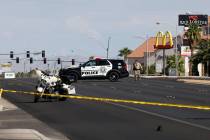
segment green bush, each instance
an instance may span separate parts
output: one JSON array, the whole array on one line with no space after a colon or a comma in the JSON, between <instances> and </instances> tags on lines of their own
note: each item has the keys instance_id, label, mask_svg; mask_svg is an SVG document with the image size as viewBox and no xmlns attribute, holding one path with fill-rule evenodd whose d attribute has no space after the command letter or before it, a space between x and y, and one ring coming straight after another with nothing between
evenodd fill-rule
<instances>
[{"instance_id":1,"label":"green bush","mask_svg":"<svg viewBox=\"0 0 210 140\"><path fill-rule=\"evenodd\" d=\"M155 74L156 73L155 64L154 64L150 66L148 70L148 73L151 74Z\"/></svg>"}]
</instances>

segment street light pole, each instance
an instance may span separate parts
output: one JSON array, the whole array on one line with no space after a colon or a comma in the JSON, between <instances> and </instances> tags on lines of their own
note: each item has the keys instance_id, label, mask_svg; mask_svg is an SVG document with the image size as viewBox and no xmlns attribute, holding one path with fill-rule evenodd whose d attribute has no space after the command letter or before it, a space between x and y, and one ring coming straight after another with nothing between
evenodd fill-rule
<instances>
[{"instance_id":1,"label":"street light pole","mask_svg":"<svg viewBox=\"0 0 210 140\"><path fill-rule=\"evenodd\" d=\"M107 60L109 56L109 49L111 37L109 37L108 40L108 45L106 50L107 52Z\"/></svg>"},{"instance_id":2,"label":"street light pole","mask_svg":"<svg viewBox=\"0 0 210 140\"><path fill-rule=\"evenodd\" d=\"M148 63L148 58L149 60L148 55L148 34L146 37L147 42L146 40L146 72L148 77L148 66L149 68Z\"/></svg>"},{"instance_id":3,"label":"street light pole","mask_svg":"<svg viewBox=\"0 0 210 140\"><path fill-rule=\"evenodd\" d=\"M148 70L149 72L148 64L150 64L150 61L148 57L149 57L148 52L149 48L148 50L149 46L149 42L148 44L149 39L149 35L146 35L146 37L144 36L145 37L139 36L135 36L135 38L139 38L143 40L147 39L146 40L146 52L145 50L146 54L146 64L144 65L146 68L146 74L148 77L148 72L149 74Z\"/></svg>"}]
</instances>

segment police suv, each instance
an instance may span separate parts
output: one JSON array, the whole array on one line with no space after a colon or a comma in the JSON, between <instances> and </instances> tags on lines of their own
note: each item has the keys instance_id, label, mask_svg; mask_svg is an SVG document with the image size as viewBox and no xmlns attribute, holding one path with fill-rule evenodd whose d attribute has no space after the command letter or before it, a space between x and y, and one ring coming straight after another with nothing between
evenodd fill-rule
<instances>
[{"instance_id":1,"label":"police suv","mask_svg":"<svg viewBox=\"0 0 210 140\"><path fill-rule=\"evenodd\" d=\"M90 60L87 62L83 64L78 67L73 68L61 69L59 72L59 76L62 77L67 77L72 78L75 83L78 79L108 79L111 81L117 81L119 78L128 77L129 75L126 64L123 60L107 59L96 59L94 60Z\"/></svg>"}]
</instances>

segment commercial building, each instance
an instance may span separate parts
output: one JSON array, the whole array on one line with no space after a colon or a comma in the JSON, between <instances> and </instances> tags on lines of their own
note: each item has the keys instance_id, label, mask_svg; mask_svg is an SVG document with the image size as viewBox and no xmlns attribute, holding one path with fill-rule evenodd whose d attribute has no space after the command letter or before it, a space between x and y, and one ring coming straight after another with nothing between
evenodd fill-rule
<instances>
[{"instance_id":1,"label":"commercial building","mask_svg":"<svg viewBox=\"0 0 210 140\"><path fill-rule=\"evenodd\" d=\"M155 67L156 73L162 73L163 71L163 62L164 64L163 57L163 49L154 49L154 47L156 39L155 37L150 37L150 38L136 48L131 54L127 56L128 69L131 73L132 69L132 65L135 60L139 60L139 61L144 67L146 69L152 65L156 66ZM177 44L177 55L181 55L184 60L184 67L185 71L183 75L185 76L189 76L189 60L191 56L191 55L187 38L184 35L187 30L187 27L183 27L183 32L182 32L176 36L178 37L173 37L174 47L170 49L166 49L165 52L165 57L170 56L176 54L176 47L175 47ZM206 63L208 64L199 64L198 67L199 76L205 76L210 75L210 62ZM210 39L210 16L208 16L208 25L204 26L202 26L201 39ZM165 62L166 64L166 60L165 58ZM175 75L175 74L176 73L172 74Z\"/></svg>"},{"instance_id":2,"label":"commercial building","mask_svg":"<svg viewBox=\"0 0 210 140\"><path fill-rule=\"evenodd\" d=\"M182 43L181 56L184 58L185 62L185 76L189 76L189 61L191 56L191 52L189 46L188 41L186 37L182 36ZM198 64L198 72L199 76L209 76L210 74L210 66L209 62L205 63L202 63ZM208 40L210 39L210 16L208 16L208 24L206 26L202 26L201 39ZM189 28L185 27L183 33L184 34L187 30ZM197 50L196 49L194 53L196 53Z\"/></svg>"},{"instance_id":3,"label":"commercial building","mask_svg":"<svg viewBox=\"0 0 210 140\"><path fill-rule=\"evenodd\" d=\"M151 37L142 44L137 47L132 53L127 56L128 69L132 74L132 65L135 60L137 60L143 65L145 70L148 70L150 66L154 65L153 66L155 67L156 73L162 73L163 71L163 49L155 49L154 46L156 42L156 37ZM174 47L170 49L165 49L165 57L170 56L175 54L176 50L175 50L176 48ZM178 51L180 51L180 45L182 43L178 43ZM181 42L180 39L182 37L178 36L178 42ZM176 40L174 37L173 39L176 45ZM164 60L166 61L166 59ZM164 63L166 64L166 62Z\"/></svg>"}]
</instances>

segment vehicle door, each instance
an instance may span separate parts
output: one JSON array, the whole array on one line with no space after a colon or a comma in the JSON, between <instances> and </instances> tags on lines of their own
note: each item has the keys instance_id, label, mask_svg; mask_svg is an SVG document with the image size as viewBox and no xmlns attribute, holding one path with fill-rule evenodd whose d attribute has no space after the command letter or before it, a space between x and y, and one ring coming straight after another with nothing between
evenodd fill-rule
<instances>
[{"instance_id":1,"label":"vehicle door","mask_svg":"<svg viewBox=\"0 0 210 140\"><path fill-rule=\"evenodd\" d=\"M105 60L99 60L97 63L98 67L99 65L99 70L98 75L101 76L106 76L108 72L112 69L111 63L109 61Z\"/></svg>"},{"instance_id":2,"label":"vehicle door","mask_svg":"<svg viewBox=\"0 0 210 140\"><path fill-rule=\"evenodd\" d=\"M98 70L99 72L99 68L96 64L96 60L91 60L87 62L81 66L81 76L84 77L98 76L99 75Z\"/></svg>"}]
</instances>

